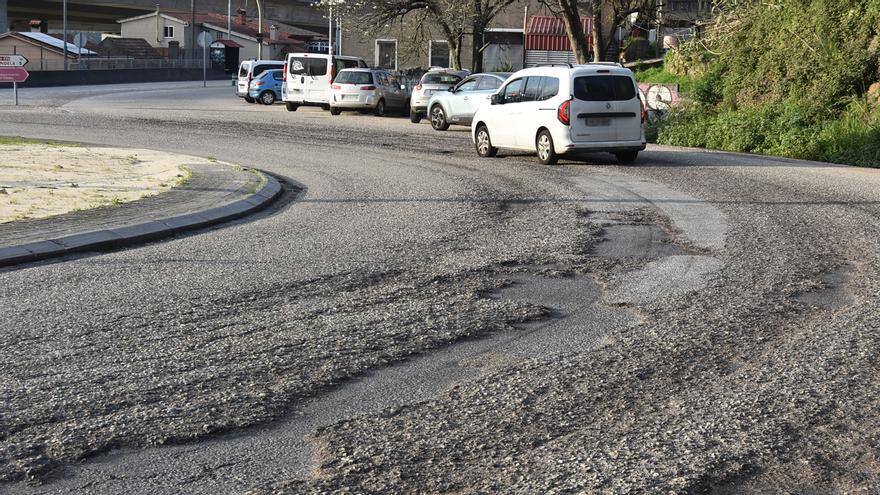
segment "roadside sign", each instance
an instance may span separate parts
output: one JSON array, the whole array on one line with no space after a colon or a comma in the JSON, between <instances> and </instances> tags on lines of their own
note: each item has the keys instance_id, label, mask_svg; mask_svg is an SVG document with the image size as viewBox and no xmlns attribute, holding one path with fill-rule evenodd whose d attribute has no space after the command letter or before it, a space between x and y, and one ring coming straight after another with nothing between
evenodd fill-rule
<instances>
[{"instance_id":1,"label":"roadside sign","mask_svg":"<svg viewBox=\"0 0 880 495\"><path fill-rule=\"evenodd\" d=\"M81 49L85 47L88 42L88 37L87 33L82 32L78 32L74 37L74 45Z\"/></svg>"},{"instance_id":2,"label":"roadside sign","mask_svg":"<svg viewBox=\"0 0 880 495\"><path fill-rule=\"evenodd\" d=\"M10 67L0 67L0 82L10 82L17 83L24 82L29 76L29 72L22 67Z\"/></svg>"},{"instance_id":3,"label":"roadside sign","mask_svg":"<svg viewBox=\"0 0 880 495\"><path fill-rule=\"evenodd\" d=\"M210 46L211 49L221 49L225 48L225 46L222 42L218 41L216 41L210 44Z\"/></svg>"},{"instance_id":4,"label":"roadside sign","mask_svg":"<svg viewBox=\"0 0 880 495\"><path fill-rule=\"evenodd\" d=\"M28 59L22 55L0 54L0 67L23 67L28 63Z\"/></svg>"},{"instance_id":5,"label":"roadside sign","mask_svg":"<svg viewBox=\"0 0 880 495\"><path fill-rule=\"evenodd\" d=\"M209 46L214 40L213 36L208 32L201 32L198 36L197 40L200 47L205 48Z\"/></svg>"}]
</instances>

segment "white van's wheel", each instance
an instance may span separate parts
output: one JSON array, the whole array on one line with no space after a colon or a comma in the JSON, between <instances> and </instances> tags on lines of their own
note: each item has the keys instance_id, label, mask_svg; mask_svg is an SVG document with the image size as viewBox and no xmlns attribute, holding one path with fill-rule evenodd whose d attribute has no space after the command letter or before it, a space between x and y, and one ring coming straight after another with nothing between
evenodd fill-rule
<instances>
[{"instance_id":1,"label":"white van's wheel","mask_svg":"<svg viewBox=\"0 0 880 495\"><path fill-rule=\"evenodd\" d=\"M337 116L341 114L341 110L338 108L331 107L330 110L330 114L334 116Z\"/></svg>"},{"instance_id":2,"label":"white van's wheel","mask_svg":"<svg viewBox=\"0 0 880 495\"><path fill-rule=\"evenodd\" d=\"M295 104L290 102L286 102L285 104L287 111L294 112L298 109L298 105Z\"/></svg>"},{"instance_id":3,"label":"white van's wheel","mask_svg":"<svg viewBox=\"0 0 880 495\"><path fill-rule=\"evenodd\" d=\"M485 125L481 125L477 130L475 136L475 144L478 155L484 158L488 158L496 156L498 149L492 146L491 139L487 128Z\"/></svg>"},{"instance_id":4,"label":"white van's wheel","mask_svg":"<svg viewBox=\"0 0 880 495\"><path fill-rule=\"evenodd\" d=\"M256 100L253 98L249 96L245 96L244 98L246 102L251 103L255 103Z\"/></svg>"},{"instance_id":5,"label":"white van's wheel","mask_svg":"<svg viewBox=\"0 0 880 495\"><path fill-rule=\"evenodd\" d=\"M536 139L536 148L539 160L542 164L549 165L555 164L558 160L558 156L555 150L552 137L549 131L545 130L540 131Z\"/></svg>"}]
</instances>

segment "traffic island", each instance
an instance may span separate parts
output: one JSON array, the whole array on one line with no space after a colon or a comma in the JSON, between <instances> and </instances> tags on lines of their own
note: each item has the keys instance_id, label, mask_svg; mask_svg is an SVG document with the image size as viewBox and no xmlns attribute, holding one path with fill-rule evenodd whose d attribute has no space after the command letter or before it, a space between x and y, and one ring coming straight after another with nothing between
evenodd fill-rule
<instances>
[{"instance_id":1,"label":"traffic island","mask_svg":"<svg viewBox=\"0 0 880 495\"><path fill-rule=\"evenodd\" d=\"M222 163L217 160L145 150L94 147L4 138L0 138L0 266L8 266L78 252L118 248L220 223L247 215L264 207L280 194L281 187L277 180L259 171Z\"/></svg>"}]
</instances>

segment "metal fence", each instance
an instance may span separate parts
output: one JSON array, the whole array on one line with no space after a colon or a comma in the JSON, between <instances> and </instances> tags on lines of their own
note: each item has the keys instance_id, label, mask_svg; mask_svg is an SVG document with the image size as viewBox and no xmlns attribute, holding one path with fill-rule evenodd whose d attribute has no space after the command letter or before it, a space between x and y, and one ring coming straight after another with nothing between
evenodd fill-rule
<instances>
[{"instance_id":1,"label":"metal fence","mask_svg":"<svg viewBox=\"0 0 880 495\"><path fill-rule=\"evenodd\" d=\"M194 50L179 49L170 57L168 53L159 53L165 56L159 58L140 58L116 55L100 55L94 54L77 56L72 54L67 62L67 70L104 70L127 69L200 69L203 65L203 52L201 48ZM11 50L5 49L9 53L26 55L29 59L26 69L30 71L51 71L64 70L65 66L63 58L58 54L40 48L38 52L31 46L21 46L13 45ZM208 68L212 68L211 52L207 51L206 56Z\"/></svg>"},{"instance_id":2,"label":"metal fence","mask_svg":"<svg viewBox=\"0 0 880 495\"><path fill-rule=\"evenodd\" d=\"M127 69L193 69L202 68L203 64L202 58L194 59L139 59L123 57L92 57L84 56L78 59L72 59L68 61L68 70L104 70ZM42 70L47 71L64 70L63 60L55 60L41 59L39 60L30 60L27 66L28 71ZM211 65L210 58L207 62L209 69Z\"/></svg>"}]
</instances>

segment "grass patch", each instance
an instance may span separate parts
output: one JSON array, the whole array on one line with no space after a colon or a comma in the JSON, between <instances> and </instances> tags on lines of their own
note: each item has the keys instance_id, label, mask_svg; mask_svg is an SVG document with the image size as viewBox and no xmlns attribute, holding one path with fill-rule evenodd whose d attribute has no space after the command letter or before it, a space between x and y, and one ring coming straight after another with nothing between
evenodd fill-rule
<instances>
[{"instance_id":1,"label":"grass patch","mask_svg":"<svg viewBox=\"0 0 880 495\"><path fill-rule=\"evenodd\" d=\"M25 138L18 136L0 136L0 145L33 145L37 144L60 147L81 147L82 145L75 143L65 143L54 141Z\"/></svg>"},{"instance_id":2,"label":"grass patch","mask_svg":"<svg viewBox=\"0 0 880 495\"><path fill-rule=\"evenodd\" d=\"M635 71L635 77L637 82L642 83L669 84L679 84L679 92L684 93L688 93L693 92L695 81L685 76L677 76L670 73L661 67L654 67L652 68L643 69Z\"/></svg>"}]
</instances>

